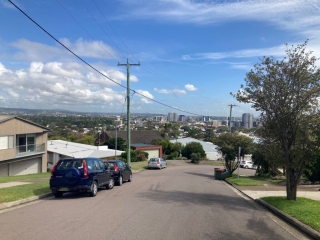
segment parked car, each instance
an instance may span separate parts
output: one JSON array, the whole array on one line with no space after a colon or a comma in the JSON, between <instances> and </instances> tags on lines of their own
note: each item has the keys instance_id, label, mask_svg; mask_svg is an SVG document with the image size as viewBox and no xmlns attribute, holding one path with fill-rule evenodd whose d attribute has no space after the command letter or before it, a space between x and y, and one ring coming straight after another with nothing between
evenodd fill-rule
<instances>
[{"instance_id":1,"label":"parked car","mask_svg":"<svg viewBox=\"0 0 320 240\"><path fill-rule=\"evenodd\" d=\"M65 192L87 192L93 197L97 195L98 189L100 187L105 187L108 189L112 189L114 186L114 180L110 166L105 164L104 162L97 158L72 158L70 159L63 159L59 160L52 170L51 174L50 183L50 188L54 196L58 198L62 196Z\"/></svg>"},{"instance_id":2,"label":"parked car","mask_svg":"<svg viewBox=\"0 0 320 240\"><path fill-rule=\"evenodd\" d=\"M244 161L244 160L240 162L240 167L243 168L249 169L247 168L255 169L256 168L256 164L255 166L254 162L250 161Z\"/></svg>"},{"instance_id":3,"label":"parked car","mask_svg":"<svg viewBox=\"0 0 320 240\"><path fill-rule=\"evenodd\" d=\"M117 185L121 186L124 181L132 182L132 173L131 169L128 164L120 160L111 160L106 162L105 163L109 164L110 168L113 173L113 176L115 181Z\"/></svg>"},{"instance_id":4,"label":"parked car","mask_svg":"<svg viewBox=\"0 0 320 240\"><path fill-rule=\"evenodd\" d=\"M166 160L165 160L162 158L151 158L148 162L148 167L149 169L153 168L157 168L161 170L162 168L166 168L167 166Z\"/></svg>"}]
</instances>

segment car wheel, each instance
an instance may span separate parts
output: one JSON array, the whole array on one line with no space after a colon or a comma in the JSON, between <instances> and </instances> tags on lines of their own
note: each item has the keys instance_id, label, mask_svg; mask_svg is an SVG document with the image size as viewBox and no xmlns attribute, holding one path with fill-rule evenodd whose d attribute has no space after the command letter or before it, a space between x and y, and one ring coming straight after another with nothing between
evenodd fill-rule
<instances>
[{"instance_id":1,"label":"car wheel","mask_svg":"<svg viewBox=\"0 0 320 240\"><path fill-rule=\"evenodd\" d=\"M61 198L63 196L63 192L56 192L52 194L57 198Z\"/></svg>"},{"instance_id":2,"label":"car wheel","mask_svg":"<svg viewBox=\"0 0 320 240\"><path fill-rule=\"evenodd\" d=\"M162 169L162 165L161 164L159 169L161 170Z\"/></svg>"},{"instance_id":3,"label":"car wheel","mask_svg":"<svg viewBox=\"0 0 320 240\"><path fill-rule=\"evenodd\" d=\"M97 194L98 190L98 186L96 181L93 181L91 188L90 196L93 197L95 197Z\"/></svg>"},{"instance_id":4,"label":"car wheel","mask_svg":"<svg viewBox=\"0 0 320 240\"><path fill-rule=\"evenodd\" d=\"M131 172L128 180L128 182L132 182L132 174Z\"/></svg>"},{"instance_id":5,"label":"car wheel","mask_svg":"<svg viewBox=\"0 0 320 240\"><path fill-rule=\"evenodd\" d=\"M114 180L112 177L109 182L110 183L106 185L106 188L109 189L113 189L114 185Z\"/></svg>"},{"instance_id":6,"label":"car wheel","mask_svg":"<svg viewBox=\"0 0 320 240\"><path fill-rule=\"evenodd\" d=\"M123 179L121 175L120 174L118 181L118 185L121 186L123 182Z\"/></svg>"},{"instance_id":7,"label":"car wheel","mask_svg":"<svg viewBox=\"0 0 320 240\"><path fill-rule=\"evenodd\" d=\"M246 164L245 169L248 169L248 166Z\"/></svg>"}]
</instances>

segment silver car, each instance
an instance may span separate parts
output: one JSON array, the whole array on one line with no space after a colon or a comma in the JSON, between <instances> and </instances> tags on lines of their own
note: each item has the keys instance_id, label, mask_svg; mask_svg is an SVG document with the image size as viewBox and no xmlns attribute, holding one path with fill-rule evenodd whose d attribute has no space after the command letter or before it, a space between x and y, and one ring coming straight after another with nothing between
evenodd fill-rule
<instances>
[{"instance_id":1,"label":"silver car","mask_svg":"<svg viewBox=\"0 0 320 240\"><path fill-rule=\"evenodd\" d=\"M167 166L166 160L165 160L162 158L151 158L148 162L148 167L149 169L153 168L157 168L161 170L162 168L166 168Z\"/></svg>"}]
</instances>

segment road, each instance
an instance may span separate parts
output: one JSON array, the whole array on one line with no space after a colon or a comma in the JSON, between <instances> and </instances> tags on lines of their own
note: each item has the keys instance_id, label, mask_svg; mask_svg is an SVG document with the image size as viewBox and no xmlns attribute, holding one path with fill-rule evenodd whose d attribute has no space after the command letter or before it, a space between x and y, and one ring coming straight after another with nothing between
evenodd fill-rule
<instances>
[{"instance_id":1,"label":"road","mask_svg":"<svg viewBox=\"0 0 320 240\"><path fill-rule=\"evenodd\" d=\"M213 175L214 166L202 165L183 165L179 166L170 166L166 169L158 170L147 170L134 174L132 183L127 182L110 190L101 189L95 197L89 197L79 194L70 193L65 195L60 199L50 198L0 212L0 238L5 240L40 239L120 239L155 240L171 239L193 239L278 239L302 239L302 235L264 210L257 206L253 201L245 199L230 186L222 181L214 180Z\"/></svg>"}]
</instances>

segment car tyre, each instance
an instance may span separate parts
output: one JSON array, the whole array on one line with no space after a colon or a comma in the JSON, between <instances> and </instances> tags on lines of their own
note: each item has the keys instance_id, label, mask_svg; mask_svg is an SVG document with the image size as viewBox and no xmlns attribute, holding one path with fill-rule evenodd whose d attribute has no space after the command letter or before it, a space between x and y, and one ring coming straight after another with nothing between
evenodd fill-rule
<instances>
[{"instance_id":1,"label":"car tyre","mask_svg":"<svg viewBox=\"0 0 320 240\"><path fill-rule=\"evenodd\" d=\"M63 196L63 192L56 192L52 194L57 198L61 198Z\"/></svg>"},{"instance_id":2,"label":"car tyre","mask_svg":"<svg viewBox=\"0 0 320 240\"><path fill-rule=\"evenodd\" d=\"M129 177L128 182L132 182L132 173L130 173Z\"/></svg>"},{"instance_id":3,"label":"car tyre","mask_svg":"<svg viewBox=\"0 0 320 240\"><path fill-rule=\"evenodd\" d=\"M120 175L118 180L118 184L117 182L118 186L121 186L123 182L123 178L122 175Z\"/></svg>"},{"instance_id":4,"label":"car tyre","mask_svg":"<svg viewBox=\"0 0 320 240\"><path fill-rule=\"evenodd\" d=\"M114 185L114 180L112 177L109 182L110 183L106 185L106 189L113 189Z\"/></svg>"},{"instance_id":5,"label":"car tyre","mask_svg":"<svg viewBox=\"0 0 320 240\"><path fill-rule=\"evenodd\" d=\"M248 166L246 164L245 169L248 169Z\"/></svg>"},{"instance_id":6,"label":"car tyre","mask_svg":"<svg viewBox=\"0 0 320 240\"><path fill-rule=\"evenodd\" d=\"M93 197L95 197L97 195L98 189L98 185L96 181L93 181L91 188L90 196Z\"/></svg>"}]
</instances>

